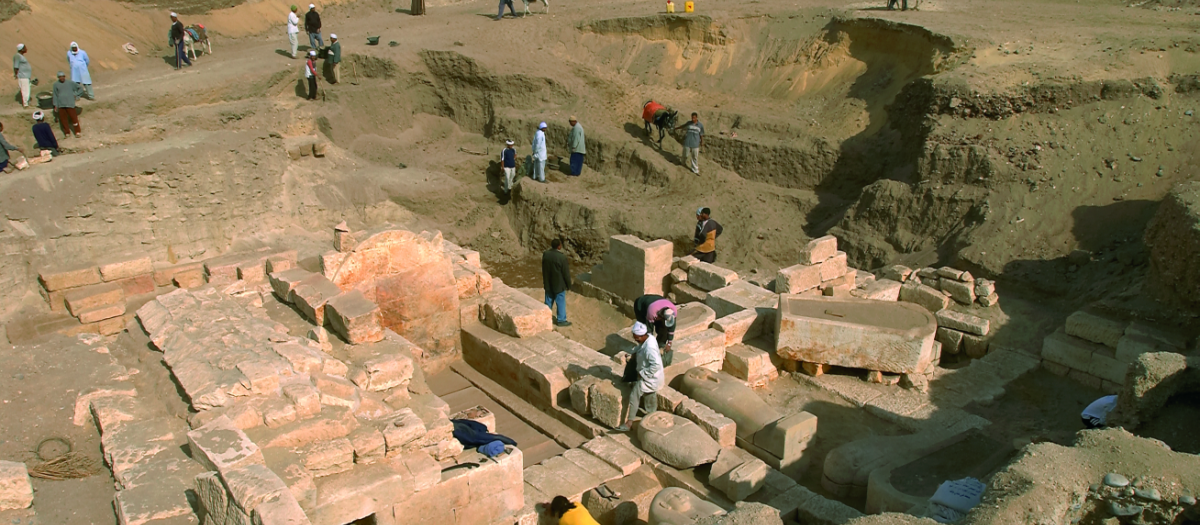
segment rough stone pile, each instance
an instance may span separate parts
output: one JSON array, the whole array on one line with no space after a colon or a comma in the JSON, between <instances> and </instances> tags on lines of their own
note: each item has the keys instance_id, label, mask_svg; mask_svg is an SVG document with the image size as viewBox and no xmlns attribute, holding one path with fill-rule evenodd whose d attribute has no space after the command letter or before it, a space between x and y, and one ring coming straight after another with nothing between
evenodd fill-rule
<instances>
[{"instance_id":1,"label":"rough stone pile","mask_svg":"<svg viewBox=\"0 0 1200 525\"><path fill-rule=\"evenodd\" d=\"M1158 352L1185 352L1187 343L1184 337L1142 321L1130 321L1111 313L1089 310L1081 310L1070 315L1064 326L1044 339L1042 349L1043 367L1055 374L1068 377L1084 384L1111 393L1117 393L1125 383L1129 366L1142 354Z\"/></svg>"},{"instance_id":2,"label":"rough stone pile","mask_svg":"<svg viewBox=\"0 0 1200 525\"><path fill-rule=\"evenodd\" d=\"M67 311L79 320L82 326L73 328L73 333L96 333L109 336L125 329L126 302L128 297L151 293L155 290L154 269L150 257L121 257L102 264L90 264L59 270L45 270L39 276L40 290L53 312Z\"/></svg>"}]
</instances>

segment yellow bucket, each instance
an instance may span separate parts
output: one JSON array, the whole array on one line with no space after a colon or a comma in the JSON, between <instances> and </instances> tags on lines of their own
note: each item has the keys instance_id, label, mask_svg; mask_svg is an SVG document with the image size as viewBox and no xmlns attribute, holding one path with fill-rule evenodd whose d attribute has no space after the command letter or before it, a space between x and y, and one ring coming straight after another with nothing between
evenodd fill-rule
<instances>
[{"instance_id":1,"label":"yellow bucket","mask_svg":"<svg viewBox=\"0 0 1200 525\"><path fill-rule=\"evenodd\" d=\"M666 12L669 13L674 13L675 11L675 7L673 2L671 1L667 1L666 6Z\"/></svg>"},{"instance_id":2,"label":"yellow bucket","mask_svg":"<svg viewBox=\"0 0 1200 525\"><path fill-rule=\"evenodd\" d=\"M689 0L690 1L685 2L685 13L692 13L694 10L694 2Z\"/></svg>"}]
</instances>

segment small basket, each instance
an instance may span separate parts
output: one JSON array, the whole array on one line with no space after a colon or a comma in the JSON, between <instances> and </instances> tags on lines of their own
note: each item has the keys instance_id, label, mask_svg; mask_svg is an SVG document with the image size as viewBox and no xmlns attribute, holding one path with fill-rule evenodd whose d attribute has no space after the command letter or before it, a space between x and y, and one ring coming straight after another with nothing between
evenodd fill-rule
<instances>
[{"instance_id":1,"label":"small basket","mask_svg":"<svg viewBox=\"0 0 1200 525\"><path fill-rule=\"evenodd\" d=\"M39 109L53 109L53 95L49 92L42 91L44 92L38 92L36 96L37 102Z\"/></svg>"},{"instance_id":2,"label":"small basket","mask_svg":"<svg viewBox=\"0 0 1200 525\"><path fill-rule=\"evenodd\" d=\"M378 45L380 40L381 36L367 36L368 44L374 46L374 45Z\"/></svg>"}]
</instances>

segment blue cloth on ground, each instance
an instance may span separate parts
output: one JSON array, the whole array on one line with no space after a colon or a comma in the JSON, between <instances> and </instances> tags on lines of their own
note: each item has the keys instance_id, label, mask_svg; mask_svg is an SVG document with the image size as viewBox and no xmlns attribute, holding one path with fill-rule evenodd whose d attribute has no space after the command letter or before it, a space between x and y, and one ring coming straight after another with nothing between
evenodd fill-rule
<instances>
[{"instance_id":1,"label":"blue cloth on ground","mask_svg":"<svg viewBox=\"0 0 1200 525\"><path fill-rule=\"evenodd\" d=\"M474 420L458 419L452 419L453 428L453 435L465 448L472 448L484 446L496 441L506 445L516 446L518 444L513 440L505 436L497 434L489 433L485 425Z\"/></svg>"}]
</instances>

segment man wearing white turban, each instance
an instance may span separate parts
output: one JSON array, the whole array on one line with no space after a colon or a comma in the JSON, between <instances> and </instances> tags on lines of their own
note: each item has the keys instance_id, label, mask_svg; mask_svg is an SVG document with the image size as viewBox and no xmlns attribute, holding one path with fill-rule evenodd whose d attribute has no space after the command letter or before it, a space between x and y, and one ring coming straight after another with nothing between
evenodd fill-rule
<instances>
[{"instance_id":1,"label":"man wearing white turban","mask_svg":"<svg viewBox=\"0 0 1200 525\"><path fill-rule=\"evenodd\" d=\"M625 423L615 430L624 432L629 430L641 405L641 400L645 399L645 412L649 414L657 411L657 397L656 393L665 384L665 376L657 341L648 335L648 327L640 322L635 322L632 329L634 339L638 344L630 358L636 360L636 372L637 378L633 383L628 399L629 412Z\"/></svg>"},{"instance_id":2,"label":"man wearing white turban","mask_svg":"<svg viewBox=\"0 0 1200 525\"><path fill-rule=\"evenodd\" d=\"M84 89L86 98L93 100L95 99L92 85L92 80L88 69L90 61L87 53L81 49L76 42L71 42L67 56L70 67L71 80L77 83Z\"/></svg>"}]
</instances>

